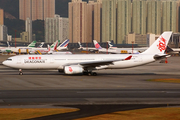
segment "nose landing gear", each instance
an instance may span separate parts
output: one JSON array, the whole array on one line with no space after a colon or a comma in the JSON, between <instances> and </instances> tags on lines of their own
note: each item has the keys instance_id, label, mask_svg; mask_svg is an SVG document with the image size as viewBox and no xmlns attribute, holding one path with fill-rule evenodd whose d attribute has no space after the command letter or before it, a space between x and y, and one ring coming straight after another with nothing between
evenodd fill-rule
<instances>
[{"instance_id":1,"label":"nose landing gear","mask_svg":"<svg viewBox=\"0 0 180 120\"><path fill-rule=\"evenodd\" d=\"M19 69L19 75L23 75L22 69Z\"/></svg>"}]
</instances>

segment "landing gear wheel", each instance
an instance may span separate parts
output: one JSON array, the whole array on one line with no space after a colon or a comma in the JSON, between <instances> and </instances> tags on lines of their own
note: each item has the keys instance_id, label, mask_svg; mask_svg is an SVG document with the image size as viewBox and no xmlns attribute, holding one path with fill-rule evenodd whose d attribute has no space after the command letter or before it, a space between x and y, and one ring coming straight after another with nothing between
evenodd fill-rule
<instances>
[{"instance_id":1,"label":"landing gear wheel","mask_svg":"<svg viewBox=\"0 0 180 120\"><path fill-rule=\"evenodd\" d=\"M22 69L19 69L19 75L23 75Z\"/></svg>"},{"instance_id":2,"label":"landing gear wheel","mask_svg":"<svg viewBox=\"0 0 180 120\"><path fill-rule=\"evenodd\" d=\"M88 74L90 77L92 75L90 71Z\"/></svg>"},{"instance_id":3,"label":"landing gear wheel","mask_svg":"<svg viewBox=\"0 0 180 120\"><path fill-rule=\"evenodd\" d=\"M94 76L97 76L97 73L95 72L90 73Z\"/></svg>"},{"instance_id":4,"label":"landing gear wheel","mask_svg":"<svg viewBox=\"0 0 180 120\"><path fill-rule=\"evenodd\" d=\"M19 75L23 75L22 71L21 73L20 71Z\"/></svg>"},{"instance_id":5,"label":"landing gear wheel","mask_svg":"<svg viewBox=\"0 0 180 120\"><path fill-rule=\"evenodd\" d=\"M89 72L88 75L91 76L92 75L93 76L97 76L97 73L95 72Z\"/></svg>"}]
</instances>

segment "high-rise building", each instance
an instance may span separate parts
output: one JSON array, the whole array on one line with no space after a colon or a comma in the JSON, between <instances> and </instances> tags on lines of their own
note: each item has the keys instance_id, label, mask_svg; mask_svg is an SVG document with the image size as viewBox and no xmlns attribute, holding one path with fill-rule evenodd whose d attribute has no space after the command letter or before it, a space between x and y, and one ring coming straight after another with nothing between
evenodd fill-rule
<instances>
[{"instance_id":1,"label":"high-rise building","mask_svg":"<svg viewBox=\"0 0 180 120\"><path fill-rule=\"evenodd\" d=\"M102 42L108 42L106 41L112 40L116 41L116 25L117 27L116 20L116 6L117 0L102 0Z\"/></svg>"},{"instance_id":2,"label":"high-rise building","mask_svg":"<svg viewBox=\"0 0 180 120\"><path fill-rule=\"evenodd\" d=\"M87 36L86 39L87 37L86 41L87 43L91 43L94 37L94 31L93 33L94 29L93 30L94 27L93 25L94 21L93 17L94 19L94 13L93 15L94 11L94 1L89 1L87 5L87 17L86 15L87 19L87 23L86 21L87 27L86 25L87 29L86 33L87 31L86 36Z\"/></svg>"},{"instance_id":3,"label":"high-rise building","mask_svg":"<svg viewBox=\"0 0 180 120\"><path fill-rule=\"evenodd\" d=\"M178 32L177 25L177 19L178 21L177 17L178 18L177 14L178 10L177 12L177 7L179 7L178 5L178 1L176 0L163 0L162 3L162 31L169 31Z\"/></svg>"},{"instance_id":4,"label":"high-rise building","mask_svg":"<svg viewBox=\"0 0 180 120\"><path fill-rule=\"evenodd\" d=\"M54 17L55 13L55 0L44 0L44 21L46 17L47 18L51 18Z\"/></svg>"},{"instance_id":5,"label":"high-rise building","mask_svg":"<svg viewBox=\"0 0 180 120\"><path fill-rule=\"evenodd\" d=\"M43 2L45 0L32 0L32 20L40 19L38 20L44 20L44 13L43 15L44 11L44 7Z\"/></svg>"},{"instance_id":6,"label":"high-rise building","mask_svg":"<svg viewBox=\"0 0 180 120\"><path fill-rule=\"evenodd\" d=\"M161 21L162 23L161 18L161 17L162 11L161 13L162 9L161 11L162 6L161 5L161 1L159 0L147 0L147 33L160 34L161 34L162 30L161 32Z\"/></svg>"},{"instance_id":7,"label":"high-rise building","mask_svg":"<svg viewBox=\"0 0 180 120\"><path fill-rule=\"evenodd\" d=\"M87 31L86 33L87 29L87 4L86 2L82 2L82 0L72 0L72 2L69 2L69 7L68 5L69 12L68 10L69 14L68 13L69 21L69 38L70 42L75 43L79 42L80 41L82 43L86 42L87 38Z\"/></svg>"},{"instance_id":8,"label":"high-rise building","mask_svg":"<svg viewBox=\"0 0 180 120\"><path fill-rule=\"evenodd\" d=\"M32 38L32 20L29 18L27 18L25 22L25 29L28 34L28 42L32 42L33 41Z\"/></svg>"},{"instance_id":9,"label":"high-rise building","mask_svg":"<svg viewBox=\"0 0 180 120\"><path fill-rule=\"evenodd\" d=\"M75 43L79 41L83 43L92 43L93 38L94 39L101 43L101 29L102 23L101 25L102 13L102 1L100 0L98 0L95 2L92 0L87 3L80 0L71 0L73 1L69 3L69 38L71 42Z\"/></svg>"},{"instance_id":10,"label":"high-rise building","mask_svg":"<svg viewBox=\"0 0 180 120\"><path fill-rule=\"evenodd\" d=\"M0 25L0 41L4 41L2 40L6 41L7 39L8 32L7 31L7 27L4 25Z\"/></svg>"},{"instance_id":11,"label":"high-rise building","mask_svg":"<svg viewBox=\"0 0 180 120\"><path fill-rule=\"evenodd\" d=\"M101 39L102 31L101 27L102 29L102 21L101 23L102 19L102 0L96 0L98 1L94 3L94 23L93 21L94 25L93 28L94 26L93 30L94 28L94 34L93 35L95 40L97 40L99 42L103 41Z\"/></svg>"},{"instance_id":12,"label":"high-rise building","mask_svg":"<svg viewBox=\"0 0 180 120\"><path fill-rule=\"evenodd\" d=\"M4 25L4 10L2 9L0 9L0 25Z\"/></svg>"},{"instance_id":13,"label":"high-rise building","mask_svg":"<svg viewBox=\"0 0 180 120\"><path fill-rule=\"evenodd\" d=\"M125 43L125 36L131 32L131 16L132 12L131 7L132 9L131 4L131 0L117 0L117 41L116 39L115 43L120 44Z\"/></svg>"},{"instance_id":14,"label":"high-rise building","mask_svg":"<svg viewBox=\"0 0 180 120\"><path fill-rule=\"evenodd\" d=\"M32 0L19 0L19 19L26 20L26 18L28 18L32 19Z\"/></svg>"},{"instance_id":15,"label":"high-rise building","mask_svg":"<svg viewBox=\"0 0 180 120\"><path fill-rule=\"evenodd\" d=\"M66 39L68 39L69 33L68 35L69 31L68 33L69 22L68 18L63 18L58 15L55 15L54 18L46 18L45 21L45 42L50 43L52 43L57 40L60 40L61 42L65 40Z\"/></svg>"},{"instance_id":16,"label":"high-rise building","mask_svg":"<svg viewBox=\"0 0 180 120\"><path fill-rule=\"evenodd\" d=\"M26 20L26 18L30 18L32 20L37 20L37 19L41 20L45 20L45 18L50 17L54 17L55 13L55 0L19 0L19 18L23 20Z\"/></svg>"},{"instance_id":17,"label":"high-rise building","mask_svg":"<svg viewBox=\"0 0 180 120\"><path fill-rule=\"evenodd\" d=\"M177 10L176 15L176 28L179 33L180 31L180 25L179 27L180 23L180 14L179 16L180 10L179 11L180 5L180 0L178 0L177 3L177 7L176 12Z\"/></svg>"},{"instance_id":18,"label":"high-rise building","mask_svg":"<svg viewBox=\"0 0 180 120\"><path fill-rule=\"evenodd\" d=\"M147 14L146 16L147 11L146 0L133 0L132 5L132 32L136 33L137 34L146 34L146 18Z\"/></svg>"}]
</instances>

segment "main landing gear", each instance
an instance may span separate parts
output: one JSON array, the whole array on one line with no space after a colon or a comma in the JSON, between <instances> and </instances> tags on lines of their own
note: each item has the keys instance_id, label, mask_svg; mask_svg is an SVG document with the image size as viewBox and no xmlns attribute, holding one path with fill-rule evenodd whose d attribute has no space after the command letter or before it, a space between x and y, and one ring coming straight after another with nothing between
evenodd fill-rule
<instances>
[{"instance_id":1,"label":"main landing gear","mask_svg":"<svg viewBox=\"0 0 180 120\"><path fill-rule=\"evenodd\" d=\"M84 75L95 76L97 76L97 73L95 72L83 72Z\"/></svg>"},{"instance_id":2,"label":"main landing gear","mask_svg":"<svg viewBox=\"0 0 180 120\"><path fill-rule=\"evenodd\" d=\"M19 69L19 75L23 75L22 69Z\"/></svg>"}]
</instances>

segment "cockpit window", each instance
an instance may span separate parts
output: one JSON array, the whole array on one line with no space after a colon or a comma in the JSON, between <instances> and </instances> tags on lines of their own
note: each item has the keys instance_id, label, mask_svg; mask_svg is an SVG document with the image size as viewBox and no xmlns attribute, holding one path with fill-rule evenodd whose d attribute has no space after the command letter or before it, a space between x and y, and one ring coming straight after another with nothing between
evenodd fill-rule
<instances>
[{"instance_id":1,"label":"cockpit window","mask_svg":"<svg viewBox=\"0 0 180 120\"><path fill-rule=\"evenodd\" d=\"M12 61L12 59L6 59L6 61Z\"/></svg>"}]
</instances>

